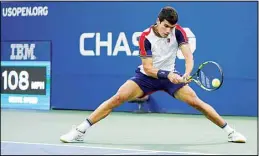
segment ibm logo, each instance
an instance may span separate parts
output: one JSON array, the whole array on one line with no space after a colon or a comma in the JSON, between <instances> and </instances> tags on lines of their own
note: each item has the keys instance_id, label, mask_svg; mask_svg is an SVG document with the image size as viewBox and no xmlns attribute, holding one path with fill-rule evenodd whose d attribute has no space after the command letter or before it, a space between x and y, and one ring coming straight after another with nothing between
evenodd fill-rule
<instances>
[{"instance_id":1,"label":"ibm logo","mask_svg":"<svg viewBox=\"0 0 259 156\"><path fill-rule=\"evenodd\" d=\"M10 60L35 60L36 58L36 56L34 54L35 44L12 44L10 45L11 51Z\"/></svg>"}]
</instances>

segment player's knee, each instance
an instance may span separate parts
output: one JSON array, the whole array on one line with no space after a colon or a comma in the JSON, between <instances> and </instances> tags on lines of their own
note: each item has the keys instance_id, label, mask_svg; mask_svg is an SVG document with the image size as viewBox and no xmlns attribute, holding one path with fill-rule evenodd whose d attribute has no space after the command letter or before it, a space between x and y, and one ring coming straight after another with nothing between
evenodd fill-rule
<instances>
[{"instance_id":1,"label":"player's knee","mask_svg":"<svg viewBox=\"0 0 259 156\"><path fill-rule=\"evenodd\" d=\"M200 107L200 104L199 99L195 93L188 95L188 98L186 102L191 106L197 109L201 108Z\"/></svg>"},{"instance_id":2,"label":"player's knee","mask_svg":"<svg viewBox=\"0 0 259 156\"><path fill-rule=\"evenodd\" d=\"M198 109L200 108L200 105L197 98L195 97L191 99L190 99L188 103L190 103L188 104L195 108Z\"/></svg>"},{"instance_id":3,"label":"player's knee","mask_svg":"<svg viewBox=\"0 0 259 156\"><path fill-rule=\"evenodd\" d=\"M114 95L114 104L117 105L124 103L127 99L127 98L126 94L120 93L121 92L117 93L118 94Z\"/></svg>"}]
</instances>

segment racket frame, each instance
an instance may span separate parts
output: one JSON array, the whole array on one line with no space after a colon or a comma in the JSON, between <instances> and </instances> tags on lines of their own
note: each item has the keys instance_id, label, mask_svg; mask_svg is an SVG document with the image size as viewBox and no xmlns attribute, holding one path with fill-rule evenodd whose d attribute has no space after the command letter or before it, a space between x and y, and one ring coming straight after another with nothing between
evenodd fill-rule
<instances>
[{"instance_id":1,"label":"racket frame","mask_svg":"<svg viewBox=\"0 0 259 156\"><path fill-rule=\"evenodd\" d=\"M218 89L222 86L223 82L223 80L224 76L223 71L220 65L217 63L213 61L207 61L203 63L199 66L198 70L187 80L195 81L194 82L203 89L207 91L214 91ZM195 77L199 78L201 69L207 64L209 63L212 63L216 65L218 68L220 72L221 76L221 81L219 86L212 89L206 88L199 80L195 79Z\"/></svg>"}]
</instances>

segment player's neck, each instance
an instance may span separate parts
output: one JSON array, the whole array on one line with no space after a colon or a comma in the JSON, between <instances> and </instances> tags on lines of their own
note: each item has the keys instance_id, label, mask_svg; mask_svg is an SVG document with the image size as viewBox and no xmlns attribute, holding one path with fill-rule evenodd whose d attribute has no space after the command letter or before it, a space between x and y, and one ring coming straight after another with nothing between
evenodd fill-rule
<instances>
[{"instance_id":1,"label":"player's neck","mask_svg":"<svg viewBox=\"0 0 259 156\"><path fill-rule=\"evenodd\" d=\"M152 28L153 31L156 36L162 38L162 36L158 33L157 26L158 25L153 25Z\"/></svg>"}]
</instances>

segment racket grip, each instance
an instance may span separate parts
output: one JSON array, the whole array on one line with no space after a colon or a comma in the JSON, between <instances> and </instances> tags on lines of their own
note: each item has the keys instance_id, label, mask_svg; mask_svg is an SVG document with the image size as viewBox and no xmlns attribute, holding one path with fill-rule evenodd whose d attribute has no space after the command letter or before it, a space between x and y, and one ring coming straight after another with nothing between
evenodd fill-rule
<instances>
[{"instance_id":1,"label":"racket grip","mask_svg":"<svg viewBox=\"0 0 259 156\"><path fill-rule=\"evenodd\" d=\"M187 81L191 80L192 78L192 77L191 75L188 79L187 77Z\"/></svg>"}]
</instances>

